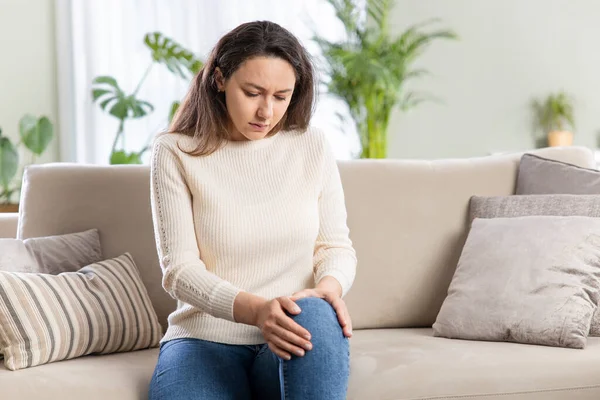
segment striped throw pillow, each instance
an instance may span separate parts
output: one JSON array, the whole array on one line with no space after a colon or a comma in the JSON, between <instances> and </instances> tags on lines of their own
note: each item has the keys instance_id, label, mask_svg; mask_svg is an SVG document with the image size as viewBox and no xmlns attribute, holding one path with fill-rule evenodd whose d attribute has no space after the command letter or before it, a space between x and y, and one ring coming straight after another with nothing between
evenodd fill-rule
<instances>
[{"instance_id":1,"label":"striped throw pillow","mask_svg":"<svg viewBox=\"0 0 600 400\"><path fill-rule=\"evenodd\" d=\"M108 354L157 347L162 334L161 327L137 268L130 254L126 253L119 257L89 265L76 272L67 272L56 275L32 273L0 272L0 347L4 354L6 368L12 371L92 354Z\"/></svg>"}]
</instances>

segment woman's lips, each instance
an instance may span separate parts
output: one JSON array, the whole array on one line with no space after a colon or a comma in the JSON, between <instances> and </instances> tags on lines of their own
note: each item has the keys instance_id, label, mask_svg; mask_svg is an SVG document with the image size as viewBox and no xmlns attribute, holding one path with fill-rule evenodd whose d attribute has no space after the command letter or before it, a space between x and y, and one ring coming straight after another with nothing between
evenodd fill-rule
<instances>
[{"instance_id":1,"label":"woman's lips","mask_svg":"<svg viewBox=\"0 0 600 400\"><path fill-rule=\"evenodd\" d=\"M255 130L259 130L260 131L264 130L269 126L267 125L260 124L254 123L250 123L250 124Z\"/></svg>"}]
</instances>

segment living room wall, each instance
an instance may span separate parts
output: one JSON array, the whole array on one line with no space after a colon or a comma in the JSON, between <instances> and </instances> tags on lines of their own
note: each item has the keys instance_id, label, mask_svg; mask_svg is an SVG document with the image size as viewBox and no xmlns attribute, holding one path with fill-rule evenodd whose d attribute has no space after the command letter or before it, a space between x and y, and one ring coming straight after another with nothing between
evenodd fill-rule
<instances>
[{"instance_id":1,"label":"living room wall","mask_svg":"<svg viewBox=\"0 0 600 400\"><path fill-rule=\"evenodd\" d=\"M0 126L4 134L15 142L18 137L18 124L21 117L27 112L37 116L46 115L55 125L55 136L59 130L58 123L58 100L56 84L56 68L54 30L54 0L0 0L0 46L2 53L0 68L1 93L0 98ZM38 161L45 162L59 160L59 145L57 137Z\"/></svg>"},{"instance_id":2,"label":"living room wall","mask_svg":"<svg viewBox=\"0 0 600 400\"><path fill-rule=\"evenodd\" d=\"M485 0L398 0L390 22L392 33L398 33L411 24L433 18L440 18L443 26L454 29L460 36L460 41L435 43L419 60L418 65L431 70L432 76L413 82L413 87L436 95L443 103L425 103L408 113L395 113L391 121L390 158L429 158L477 156L499 151L523 150L532 147L530 101L562 88L575 97L575 115L577 124L575 143L596 148L600 131L600 98L597 94L600 83L600 54L597 50L597 41L600 36L600 3L593 0ZM58 134L58 104L54 34L54 0L0 0L0 41L5 57L0 64L2 91L0 98L0 126L5 134L16 138L18 121L24 112L48 115L54 123ZM55 140L40 161L59 160L59 141Z\"/></svg>"},{"instance_id":3,"label":"living room wall","mask_svg":"<svg viewBox=\"0 0 600 400\"><path fill-rule=\"evenodd\" d=\"M600 2L593 0L398 0L390 22L392 33L402 32L409 25L432 18L440 18L443 22L438 25L454 29L461 36L459 41L434 43L419 60L418 65L429 69L433 75L414 82L411 87L436 95L443 104L426 103L407 114L395 113L390 124L390 157L424 158L459 157L485 155L494 152L528 149L535 145L532 137L530 103L532 99L563 89L574 97L576 125L574 143L596 148L600 131L600 52L597 47L600 36Z\"/></svg>"}]
</instances>

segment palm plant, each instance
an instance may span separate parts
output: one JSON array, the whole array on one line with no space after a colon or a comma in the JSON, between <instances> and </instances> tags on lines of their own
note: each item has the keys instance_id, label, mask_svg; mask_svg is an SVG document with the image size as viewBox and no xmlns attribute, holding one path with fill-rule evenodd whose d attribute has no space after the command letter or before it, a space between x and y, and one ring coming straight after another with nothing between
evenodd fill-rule
<instances>
[{"instance_id":1,"label":"palm plant","mask_svg":"<svg viewBox=\"0 0 600 400\"><path fill-rule=\"evenodd\" d=\"M184 79L188 79L202 68L203 64L192 52L183 48L180 44L158 32L145 34L144 42L151 52L152 60L132 94L128 94L120 87L115 78L108 76L99 76L93 80L92 96L94 102L99 102L100 108L119 120L119 126L113 142L110 157L110 164L141 164L141 157L150 147L146 146L139 151L126 152L124 142L124 127L126 120L144 117L154 110L154 106L147 101L138 98L138 92L153 67L155 63L163 64L174 74ZM175 101L170 108L169 122L179 106L179 102Z\"/></svg>"},{"instance_id":2,"label":"palm plant","mask_svg":"<svg viewBox=\"0 0 600 400\"><path fill-rule=\"evenodd\" d=\"M387 154L389 120L393 110L397 107L405 111L417 105L430 97L405 90L405 83L410 79L425 75L427 71L423 69L412 69L413 61L436 39L456 39L456 34L449 30L423 31L424 26L432 21L411 26L397 37L391 37L389 31L389 16L394 4L394 0L367 0L367 13L374 23L372 27L360 23L360 11L351 0L327 0L335 9L336 16L344 25L347 37L343 43L333 43L319 36L314 38L322 50L327 66L327 74L330 80L326 83L329 92L339 97L347 103L352 117L357 126L362 147L361 158L385 158Z\"/></svg>"},{"instance_id":3,"label":"palm plant","mask_svg":"<svg viewBox=\"0 0 600 400\"><path fill-rule=\"evenodd\" d=\"M561 92L551 94L542 102L538 101L534 101L533 106L537 121L540 127L547 133L554 131L563 131L567 129L573 129L575 125L572 100L566 93L561 91Z\"/></svg>"}]
</instances>

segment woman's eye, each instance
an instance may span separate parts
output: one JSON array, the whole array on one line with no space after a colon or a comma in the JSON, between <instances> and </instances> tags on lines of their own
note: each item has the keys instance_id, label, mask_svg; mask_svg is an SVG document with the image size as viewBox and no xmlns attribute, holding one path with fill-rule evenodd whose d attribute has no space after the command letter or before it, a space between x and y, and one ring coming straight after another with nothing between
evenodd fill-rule
<instances>
[{"instance_id":1,"label":"woman's eye","mask_svg":"<svg viewBox=\"0 0 600 400\"><path fill-rule=\"evenodd\" d=\"M276 99L279 101L285 101L286 99L287 98L283 97L276 96Z\"/></svg>"},{"instance_id":2,"label":"woman's eye","mask_svg":"<svg viewBox=\"0 0 600 400\"><path fill-rule=\"evenodd\" d=\"M255 97L259 96L259 94L246 92L246 95L249 97Z\"/></svg>"}]
</instances>

